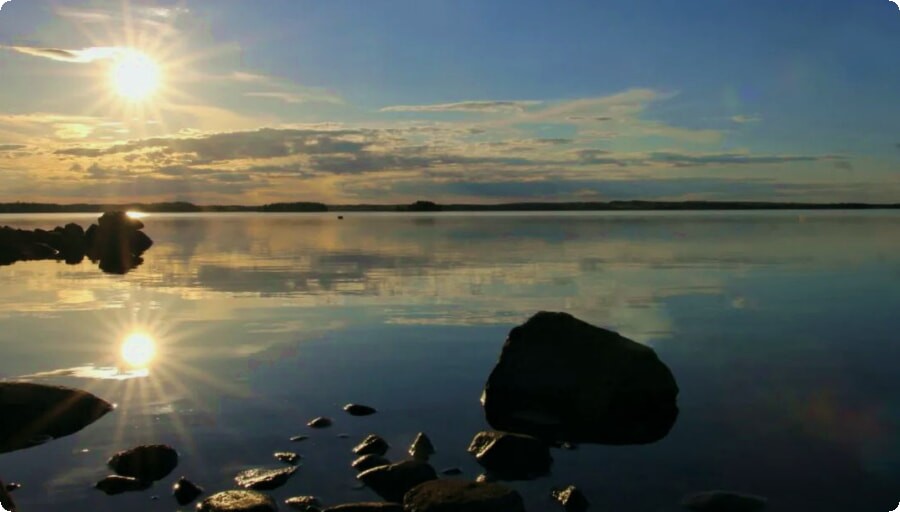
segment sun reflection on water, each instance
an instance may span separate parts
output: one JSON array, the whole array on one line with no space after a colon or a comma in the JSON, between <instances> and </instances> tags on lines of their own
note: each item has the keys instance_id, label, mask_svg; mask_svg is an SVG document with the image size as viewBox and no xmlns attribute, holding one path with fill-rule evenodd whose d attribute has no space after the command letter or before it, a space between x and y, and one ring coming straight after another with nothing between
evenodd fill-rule
<instances>
[{"instance_id":1,"label":"sun reflection on water","mask_svg":"<svg viewBox=\"0 0 900 512\"><path fill-rule=\"evenodd\" d=\"M144 332L134 332L127 336L121 346L121 357L124 362L132 368L145 369L151 364L156 354L156 346L152 337Z\"/></svg>"}]
</instances>

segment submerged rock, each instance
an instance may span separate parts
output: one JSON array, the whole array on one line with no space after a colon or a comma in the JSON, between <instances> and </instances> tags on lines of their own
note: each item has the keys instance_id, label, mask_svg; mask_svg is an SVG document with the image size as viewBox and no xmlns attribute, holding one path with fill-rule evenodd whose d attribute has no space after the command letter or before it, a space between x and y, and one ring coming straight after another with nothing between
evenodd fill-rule
<instances>
[{"instance_id":1,"label":"submerged rock","mask_svg":"<svg viewBox=\"0 0 900 512\"><path fill-rule=\"evenodd\" d=\"M380 455L372 454L368 454L355 459L350 466L360 472L376 467L389 465L390 461L386 458Z\"/></svg>"},{"instance_id":2,"label":"submerged rock","mask_svg":"<svg viewBox=\"0 0 900 512\"><path fill-rule=\"evenodd\" d=\"M75 389L24 382L0 382L0 453L28 448L47 441L73 434L101 418L114 409L111 404L85 391Z\"/></svg>"},{"instance_id":3,"label":"submerged rock","mask_svg":"<svg viewBox=\"0 0 900 512\"><path fill-rule=\"evenodd\" d=\"M324 417L317 417L307 423L307 426L311 428L326 428L331 426L333 422L330 418Z\"/></svg>"},{"instance_id":4,"label":"submerged rock","mask_svg":"<svg viewBox=\"0 0 900 512\"><path fill-rule=\"evenodd\" d=\"M431 441L428 436L421 432L419 432L410 447L408 452L414 459L427 461L429 457L435 453L435 449Z\"/></svg>"},{"instance_id":5,"label":"submerged rock","mask_svg":"<svg viewBox=\"0 0 900 512\"><path fill-rule=\"evenodd\" d=\"M366 416L374 414L377 412L374 408L365 405L357 404L346 404L343 409L351 415L356 416Z\"/></svg>"},{"instance_id":6,"label":"submerged rock","mask_svg":"<svg viewBox=\"0 0 900 512\"><path fill-rule=\"evenodd\" d=\"M553 490L550 495L562 505L566 512L585 512L589 507L589 502L581 491L572 485L565 488Z\"/></svg>"},{"instance_id":7,"label":"submerged rock","mask_svg":"<svg viewBox=\"0 0 900 512\"><path fill-rule=\"evenodd\" d=\"M483 431L475 435L467 451L473 454L478 462L491 473L501 479L530 479L548 473L552 462L552 458L547 444L541 440L530 436L503 432Z\"/></svg>"},{"instance_id":8,"label":"submerged rock","mask_svg":"<svg viewBox=\"0 0 900 512\"><path fill-rule=\"evenodd\" d=\"M103 492L108 495L116 495L128 492L136 492L148 489L152 484L152 482L131 477L116 475L112 475L104 478L95 484L95 488Z\"/></svg>"},{"instance_id":9,"label":"submerged rock","mask_svg":"<svg viewBox=\"0 0 900 512\"><path fill-rule=\"evenodd\" d=\"M178 504L183 506L192 502L200 496L204 491L203 489L184 477L181 477L173 486L173 494Z\"/></svg>"},{"instance_id":10,"label":"submerged rock","mask_svg":"<svg viewBox=\"0 0 900 512\"><path fill-rule=\"evenodd\" d=\"M403 503L405 512L524 512L524 502L518 492L502 485L493 483L482 483L451 479L442 479L423 483L409 491L404 497Z\"/></svg>"},{"instance_id":11,"label":"submerged rock","mask_svg":"<svg viewBox=\"0 0 900 512\"><path fill-rule=\"evenodd\" d=\"M446 468L441 471L441 474L448 476L455 476L460 475L463 473L461 469L457 467L453 467L449 468Z\"/></svg>"},{"instance_id":12,"label":"submerged rock","mask_svg":"<svg viewBox=\"0 0 900 512\"><path fill-rule=\"evenodd\" d=\"M277 512L277 506L274 500L266 495L255 491L239 490L232 490L218 493L209 497L197 505L197 512Z\"/></svg>"},{"instance_id":13,"label":"submerged rock","mask_svg":"<svg viewBox=\"0 0 900 512\"><path fill-rule=\"evenodd\" d=\"M292 497L285 500L285 504L290 508L302 512L320 512L321 506L322 506L319 500L313 496L295 496L297 497Z\"/></svg>"},{"instance_id":14,"label":"submerged rock","mask_svg":"<svg viewBox=\"0 0 900 512\"><path fill-rule=\"evenodd\" d=\"M327 508L322 512L403 512L403 507L397 503L375 502L361 502L357 503L348 503Z\"/></svg>"},{"instance_id":15,"label":"submerged rock","mask_svg":"<svg viewBox=\"0 0 900 512\"><path fill-rule=\"evenodd\" d=\"M767 499L763 497L745 494L717 490L697 493L689 495L683 498L681 504L686 509L699 512L756 512L764 509L767 504Z\"/></svg>"},{"instance_id":16,"label":"submerged rock","mask_svg":"<svg viewBox=\"0 0 900 512\"><path fill-rule=\"evenodd\" d=\"M379 436L374 434L370 434L366 438L353 448L353 453L357 455L369 455L371 454L383 456L388 450L390 446L384 439Z\"/></svg>"},{"instance_id":17,"label":"submerged rock","mask_svg":"<svg viewBox=\"0 0 900 512\"><path fill-rule=\"evenodd\" d=\"M625 338L614 332L591 325L565 313L540 312L510 332L497 363L487 381L482 398L487 420L495 429L528 434L552 440L614 444L638 444L654 442L666 436L677 418L677 384L671 372L651 348Z\"/></svg>"},{"instance_id":18,"label":"submerged rock","mask_svg":"<svg viewBox=\"0 0 900 512\"><path fill-rule=\"evenodd\" d=\"M5 490L10 493L15 491L21 488L23 486L19 483L13 482L9 482L11 483L5 485ZM0 486L3 486L2 482L0 482Z\"/></svg>"},{"instance_id":19,"label":"submerged rock","mask_svg":"<svg viewBox=\"0 0 900 512\"><path fill-rule=\"evenodd\" d=\"M298 435L296 436L292 436L289 440L292 442L301 442L306 440L310 437L306 435Z\"/></svg>"},{"instance_id":20,"label":"submerged rock","mask_svg":"<svg viewBox=\"0 0 900 512\"><path fill-rule=\"evenodd\" d=\"M246 489L259 490L270 490L278 488L285 484L296 471L297 467L292 467L281 469L267 469L259 468L242 471L235 477L235 481L238 486Z\"/></svg>"},{"instance_id":21,"label":"submerged rock","mask_svg":"<svg viewBox=\"0 0 900 512\"><path fill-rule=\"evenodd\" d=\"M131 477L146 481L156 481L165 478L177 467L179 458L176 450L168 445L144 445L116 453L108 461L108 466L120 475Z\"/></svg>"},{"instance_id":22,"label":"submerged rock","mask_svg":"<svg viewBox=\"0 0 900 512\"><path fill-rule=\"evenodd\" d=\"M280 461L287 463L287 464L296 465L299 461L301 457L297 454L293 452L274 452L274 457Z\"/></svg>"},{"instance_id":23,"label":"submerged rock","mask_svg":"<svg viewBox=\"0 0 900 512\"><path fill-rule=\"evenodd\" d=\"M420 461L409 460L389 465L376 467L360 473L357 478L385 500L395 502L401 502L405 493L414 487L427 481L437 479L436 471L428 464Z\"/></svg>"}]
</instances>

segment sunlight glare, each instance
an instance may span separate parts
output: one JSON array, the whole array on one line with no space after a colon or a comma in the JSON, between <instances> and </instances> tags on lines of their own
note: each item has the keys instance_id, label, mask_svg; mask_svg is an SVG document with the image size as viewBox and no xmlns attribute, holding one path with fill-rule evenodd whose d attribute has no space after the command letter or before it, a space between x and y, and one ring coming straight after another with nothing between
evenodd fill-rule
<instances>
[{"instance_id":1,"label":"sunlight glare","mask_svg":"<svg viewBox=\"0 0 900 512\"><path fill-rule=\"evenodd\" d=\"M129 335L122 344L121 351L122 359L129 365L136 368L146 368L152 361L156 352L155 344L152 338L145 333L137 332Z\"/></svg>"},{"instance_id":2,"label":"sunlight glare","mask_svg":"<svg viewBox=\"0 0 900 512\"><path fill-rule=\"evenodd\" d=\"M144 218L148 215L146 213L138 211L127 211L126 214L129 218L138 220Z\"/></svg>"},{"instance_id":3,"label":"sunlight glare","mask_svg":"<svg viewBox=\"0 0 900 512\"><path fill-rule=\"evenodd\" d=\"M160 71L156 62L145 54L137 51L128 51L117 58L113 64L111 72L112 85L116 93L128 100L135 101L141 101L150 97L158 88L160 84Z\"/></svg>"}]
</instances>

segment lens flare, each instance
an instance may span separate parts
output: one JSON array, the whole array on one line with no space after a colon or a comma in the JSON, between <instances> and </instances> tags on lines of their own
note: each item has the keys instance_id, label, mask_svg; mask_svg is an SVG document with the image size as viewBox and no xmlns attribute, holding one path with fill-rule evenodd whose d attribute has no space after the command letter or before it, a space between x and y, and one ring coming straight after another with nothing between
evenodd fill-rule
<instances>
[{"instance_id":1,"label":"lens flare","mask_svg":"<svg viewBox=\"0 0 900 512\"><path fill-rule=\"evenodd\" d=\"M146 368L153 360L156 354L156 347L153 339L145 333L131 333L124 341L121 348L121 356L124 362L135 368Z\"/></svg>"}]
</instances>

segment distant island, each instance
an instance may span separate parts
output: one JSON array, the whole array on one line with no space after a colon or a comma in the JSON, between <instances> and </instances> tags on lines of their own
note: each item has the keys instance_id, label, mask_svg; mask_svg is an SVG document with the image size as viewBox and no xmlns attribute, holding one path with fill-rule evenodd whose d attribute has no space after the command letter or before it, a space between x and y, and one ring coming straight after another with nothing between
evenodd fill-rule
<instances>
[{"instance_id":1,"label":"distant island","mask_svg":"<svg viewBox=\"0 0 900 512\"><path fill-rule=\"evenodd\" d=\"M187 202L129 203L107 204L78 203L70 204L38 203L26 202L0 203L0 214L8 213L96 213L118 210L138 211L152 213L239 212L470 212L543 211L698 211L713 210L730 211L753 210L851 210L900 209L900 203L879 204L865 203L817 203L726 201L646 201L640 200L597 202L523 202L492 204L441 204L430 201L421 200L408 204L346 204L330 205L314 202L289 202L258 205L199 205Z\"/></svg>"}]
</instances>

